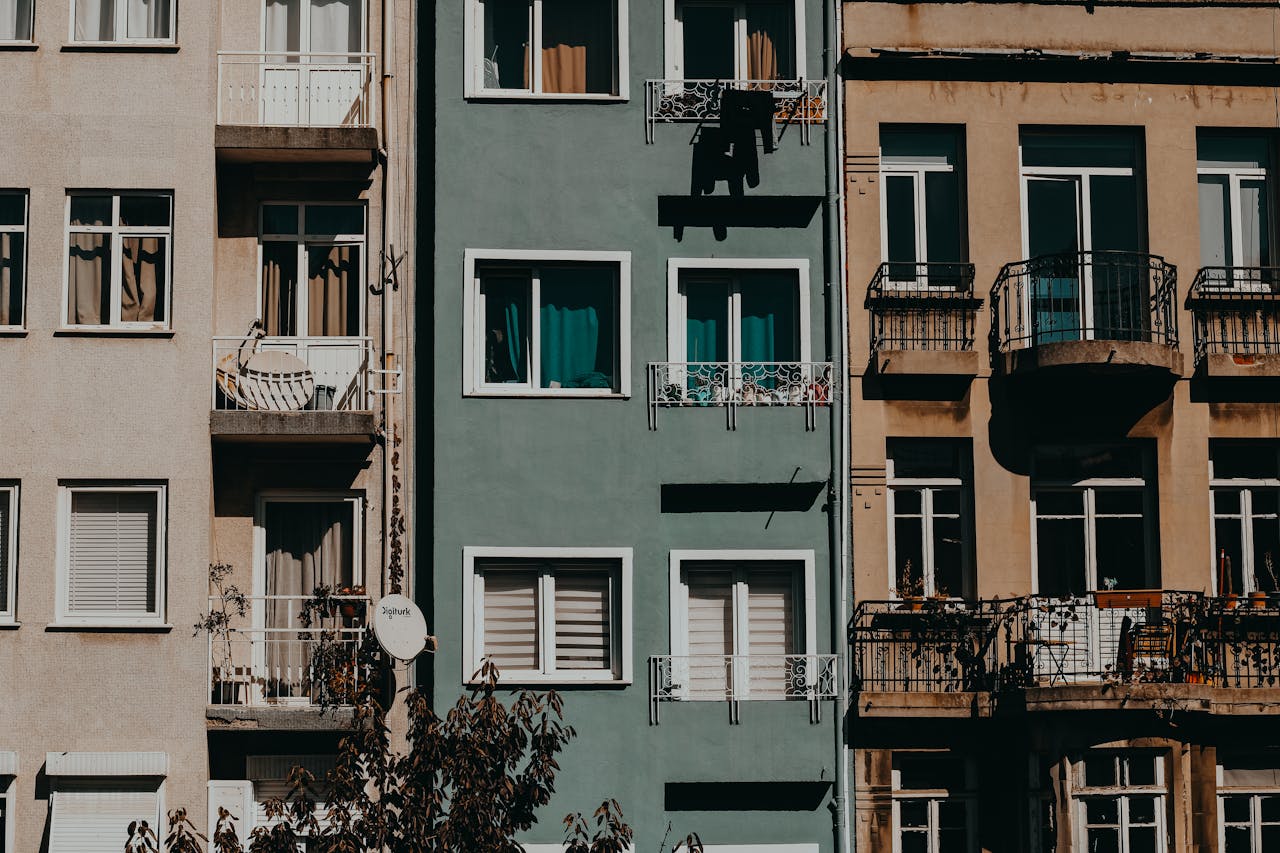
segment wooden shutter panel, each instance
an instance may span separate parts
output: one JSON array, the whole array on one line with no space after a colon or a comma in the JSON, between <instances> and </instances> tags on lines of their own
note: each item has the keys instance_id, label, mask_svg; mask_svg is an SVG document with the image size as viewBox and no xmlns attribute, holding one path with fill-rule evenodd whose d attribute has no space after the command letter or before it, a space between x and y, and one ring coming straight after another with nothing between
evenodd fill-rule
<instances>
[{"instance_id":1,"label":"wooden shutter panel","mask_svg":"<svg viewBox=\"0 0 1280 853\"><path fill-rule=\"evenodd\" d=\"M537 600L538 584L538 573L533 571L485 571L484 576L484 596L483 655L490 657L500 671L517 670L527 671L539 669L538 638L539 629Z\"/></svg>"},{"instance_id":2,"label":"wooden shutter panel","mask_svg":"<svg viewBox=\"0 0 1280 853\"><path fill-rule=\"evenodd\" d=\"M157 494L149 492L72 492L69 544L68 610L74 614L143 615L156 613L156 542Z\"/></svg>"},{"instance_id":3,"label":"wooden shutter panel","mask_svg":"<svg viewBox=\"0 0 1280 853\"><path fill-rule=\"evenodd\" d=\"M750 657L750 690L753 697L785 695L787 687L787 662L783 656L796 653L794 573L787 570L753 568L747 572L748 606L748 653Z\"/></svg>"},{"instance_id":4,"label":"wooden shutter panel","mask_svg":"<svg viewBox=\"0 0 1280 853\"><path fill-rule=\"evenodd\" d=\"M108 851L123 850L128 837L128 827L131 822L146 820L160 838L166 833L160 824L158 782L125 780L60 781L52 794L53 799L48 853L102 853Z\"/></svg>"},{"instance_id":5,"label":"wooden shutter panel","mask_svg":"<svg viewBox=\"0 0 1280 853\"><path fill-rule=\"evenodd\" d=\"M716 699L725 697L730 684L732 666L733 642L733 575L728 570L690 569L686 574L688 609L688 673L690 699Z\"/></svg>"},{"instance_id":6,"label":"wooden shutter panel","mask_svg":"<svg viewBox=\"0 0 1280 853\"><path fill-rule=\"evenodd\" d=\"M596 571L562 571L555 574L555 669L560 670L611 670L611 629L610 574L606 568Z\"/></svg>"},{"instance_id":7,"label":"wooden shutter panel","mask_svg":"<svg viewBox=\"0 0 1280 853\"><path fill-rule=\"evenodd\" d=\"M253 823L255 808L252 783L247 780L210 780L208 784L208 838L212 841L216 831L219 807L226 809L234 818L233 822L238 838L246 846Z\"/></svg>"}]
</instances>

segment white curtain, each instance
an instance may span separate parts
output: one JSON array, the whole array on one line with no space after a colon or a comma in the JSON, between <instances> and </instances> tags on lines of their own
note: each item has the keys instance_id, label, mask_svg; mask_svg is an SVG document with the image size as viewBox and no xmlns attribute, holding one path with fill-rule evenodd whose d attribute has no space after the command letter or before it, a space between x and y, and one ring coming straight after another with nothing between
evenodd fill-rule
<instances>
[{"instance_id":1,"label":"white curtain","mask_svg":"<svg viewBox=\"0 0 1280 853\"><path fill-rule=\"evenodd\" d=\"M76 0L74 12L74 29L76 41L115 41L115 8L116 0Z\"/></svg>"},{"instance_id":2,"label":"white curtain","mask_svg":"<svg viewBox=\"0 0 1280 853\"><path fill-rule=\"evenodd\" d=\"M128 37L132 39L162 39L171 37L171 10L172 0L127 0L128 5L127 20Z\"/></svg>"},{"instance_id":3,"label":"white curtain","mask_svg":"<svg viewBox=\"0 0 1280 853\"><path fill-rule=\"evenodd\" d=\"M32 0L0 0L0 41L7 41L12 40L23 41L30 40L31 4Z\"/></svg>"},{"instance_id":4,"label":"white curtain","mask_svg":"<svg viewBox=\"0 0 1280 853\"><path fill-rule=\"evenodd\" d=\"M358 53L362 48L362 25L361 14L362 0L311 0L310 15L310 50L315 52Z\"/></svg>"},{"instance_id":5,"label":"white curtain","mask_svg":"<svg viewBox=\"0 0 1280 853\"><path fill-rule=\"evenodd\" d=\"M270 51L301 51L300 36L300 0L267 0L265 10L265 50Z\"/></svg>"}]
</instances>

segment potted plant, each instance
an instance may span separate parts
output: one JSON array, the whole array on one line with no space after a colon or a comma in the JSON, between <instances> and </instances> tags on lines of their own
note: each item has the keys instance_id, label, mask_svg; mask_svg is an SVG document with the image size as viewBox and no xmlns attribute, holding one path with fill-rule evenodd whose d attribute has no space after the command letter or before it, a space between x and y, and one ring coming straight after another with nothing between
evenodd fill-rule
<instances>
[{"instance_id":1,"label":"potted plant","mask_svg":"<svg viewBox=\"0 0 1280 853\"><path fill-rule=\"evenodd\" d=\"M918 611L923 608L924 598L923 592L924 588L923 578L913 578L911 571L912 562L909 558L904 564L897 584L892 593L903 601L902 609L913 611Z\"/></svg>"},{"instance_id":2,"label":"potted plant","mask_svg":"<svg viewBox=\"0 0 1280 853\"><path fill-rule=\"evenodd\" d=\"M354 601L346 600L341 602L339 609L342 616L349 619L363 618L365 611L365 603L361 601ZM366 588L362 585L340 587L337 595L357 597L366 595Z\"/></svg>"}]
</instances>

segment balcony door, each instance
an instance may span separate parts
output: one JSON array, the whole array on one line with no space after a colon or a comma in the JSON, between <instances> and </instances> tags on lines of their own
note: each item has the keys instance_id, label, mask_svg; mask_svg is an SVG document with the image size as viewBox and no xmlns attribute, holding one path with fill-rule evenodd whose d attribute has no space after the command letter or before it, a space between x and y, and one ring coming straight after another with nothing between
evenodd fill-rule
<instances>
[{"instance_id":1,"label":"balcony door","mask_svg":"<svg viewBox=\"0 0 1280 853\"><path fill-rule=\"evenodd\" d=\"M687 0L677 3L674 31L677 39L676 53L679 64L669 62L670 75L675 79L696 80L782 80L796 79L796 6L792 0Z\"/></svg>"},{"instance_id":2,"label":"balcony door","mask_svg":"<svg viewBox=\"0 0 1280 853\"><path fill-rule=\"evenodd\" d=\"M358 114L367 78L360 54L365 50L365 0L265 0L262 30L266 57L261 84L262 123L269 125L340 126L363 123Z\"/></svg>"},{"instance_id":3,"label":"balcony door","mask_svg":"<svg viewBox=\"0 0 1280 853\"><path fill-rule=\"evenodd\" d=\"M1271 147L1269 140L1262 136L1234 136L1202 134L1198 140L1197 171L1198 175L1201 263L1206 270L1205 283L1252 291L1269 291L1274 280L1272 244L1273 199L1269 178Z\"/></svg>"}]
</instances>

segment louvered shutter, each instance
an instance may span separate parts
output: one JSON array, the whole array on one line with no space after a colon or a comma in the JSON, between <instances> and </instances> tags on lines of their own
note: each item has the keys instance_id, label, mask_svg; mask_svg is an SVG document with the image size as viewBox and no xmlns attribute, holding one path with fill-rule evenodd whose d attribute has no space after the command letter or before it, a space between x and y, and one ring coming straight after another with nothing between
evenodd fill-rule
<instances>
[{"instance_id":1,"label":"louvered shutter","mask_svg":"<svg viewBox=\"0 0 1280 853\"><path fill-rule=\"evenodd\" d=\"M12 490L0 488L0 613L8 613L11 608L9 597L9 582L11 570L9 563L11 535ZM4 840L0 835L0 844Z\"/></svg>"},{"instance_id":2,"label":"louvered shutter","mask_svg":"<svg viewBox=\"0 0 1280 853\"><path fill-rule=\"evenodd\" d=\"M269 826L276 822L268 818L266 811L266 802L277 798L288 804L291 796L291 788L288 778L294 767L301 766L311 773L315 781L309 788L308 794L315 802L313 813L321 830L327 827L326 777L336 766L336 757L329 755L281 755L277 756L251 756L247 758L248 775L252 778L253 826Z\"/></svg>"},{"instance_id":3,"label":"louvered shutter","mask_svg":"<svg viewBox=\"0 0 1280 853\"><path fill-rule=\"evenodd\" d=\"M610 574L606 568L594 571L559 571L555 576L555 669L560 670L611 670L611 635Z\"/></svg>"},{"instance_id":4,"label":"louvered shutter","mask_svg":"<svg viewBox=\"0 0 1280 853\"><path fill-rule=\"evenodd\" d=\"M68 611L74 615L97 614L111 616L149 615L156 613L156 542L157 496L154 492L84 492L72 492L69 543Z\"/></svg>"},{"instance_id":5,"label":"louvered shutter","mask_svg":"<svg viewBox=\"0 0 1280 853\"><path fill-rule=\"evenodd\" d=\"M483 655L490 657L500 671L535 671L539 669L538 641L539 630L537 601L538 573L533 571L497 571L484 571L484 594Z\"/></svg>"},{"instance_id":6,"label":"louvered shutter","mask_svg":"<svg viewBox=\"0 0 1280 853\"><path fill-rule=\"evenodd\" d=\"M60 781L52 793L53 798L48 853L100 853L123 850L128 839L128 827L131 822L146 820L157 836L163 837L164 829L160 824L158 781L113 780L109 782L102 780Z\"/></svg>"},{"instance_id":7,"label":"louvered shutter","mask_svg":"<svg viewBox=\"0 0 1280 853\"><path fill-rule=\"evenodd\" d=\"M216 833L219 807L226 809L233 816L233 823L237 836L242 843L246 843L253 825L255 806L252 783L247 780L210 780L208 784L208 838L212 840Z\"/></svg>"},{"instance_id":8,"label":"louvered shutter","mask_svg":"<svg viewBox=\"0 0 1280 853\"><path fill-rule=\"evenodd\" d=\"M796 654L794 573L787 570L752 568L747 571L747 638L750 661L750 693L755 698L782 698L788 691L788 673L791 668L785 656Z\"/></svg>"},{"instance_id":9,"label":"louvered shutter","mask_svg":"<svg viewBox=\"0 0 1280 853\"><path fill-rule=\"evenodd\" d=\"M728 692L731 678L733 646L733 575L726 570L692 569L686 572L688 608L688 667L689 699L724 699Z\"/></svg>"}]
</instances>

